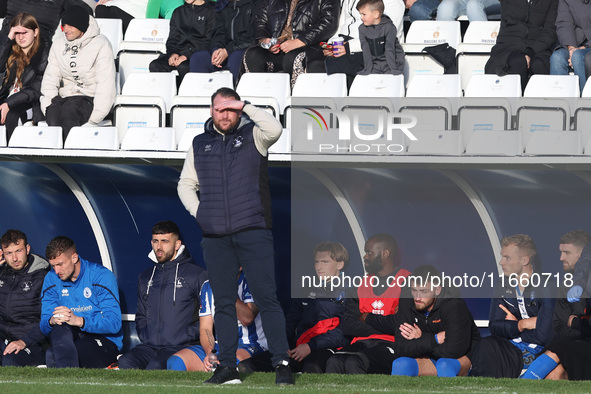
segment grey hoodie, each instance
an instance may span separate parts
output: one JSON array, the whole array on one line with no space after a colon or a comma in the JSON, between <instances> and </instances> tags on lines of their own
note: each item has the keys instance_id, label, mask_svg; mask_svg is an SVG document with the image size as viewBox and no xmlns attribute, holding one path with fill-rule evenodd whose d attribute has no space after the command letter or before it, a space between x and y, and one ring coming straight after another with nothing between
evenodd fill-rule
<instances>
[{"instance_id":1,"label":"grey hoodie","mask_svg":"<svg viewBox=\"0 0 591 394\"><path fill-rule=\"evenodd\" d=\"M360 41L363 54L364 64L364 68L358 72L359 75L378 74L392 74L397 75L402 74L404 67L404 52L397 38L397 30L388 16L383 15L379 24L370 26L360 25L359 30Z\"/></svg>"}]
</instances>

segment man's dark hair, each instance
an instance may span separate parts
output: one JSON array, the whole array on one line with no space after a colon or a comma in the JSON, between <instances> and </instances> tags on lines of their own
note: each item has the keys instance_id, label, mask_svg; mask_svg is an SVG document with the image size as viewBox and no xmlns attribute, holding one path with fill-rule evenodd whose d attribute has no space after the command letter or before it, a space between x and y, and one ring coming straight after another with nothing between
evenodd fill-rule
<instances>
[{"instance_id":1,"label":"man's dark hair","mask_svg":"<svg viewBox=\"0 0 591 394\"><path fill-rule=\"evenodd\" d=\"M586 231L582 230L573 230L563 235L560 239L560 244L571 244L578 247L582 248L586 246L591 241L591 237Z\"/></svg>"},{"instance_id":2,"label":"man's dark hair","mask_svg":"<svg viewBox=\"0 0 591 394\"><path fill-rule=\"evenodd\" d=\"M47 259L51 260L56 258L62 254L71 251L76 254L76 248L75 244L73 240L65 236L57 236L50 241L47 246L45 254Z\"/></svg>"},{"instance_id":3,"label":"man's dark hair","mask_svg":"<svg viewBox=\"0 0 591 394\"><path fill-rule=\"evenodd\" d=\"M383 1L384 0L359 0L359 1L356 7L357 10L360 10L365 7L368 6L372 11L375 10L379 11L380 17L384 14L384 11L385 7Z\"/></svg>"},{"instance_id":4,"label":"man's dark hair","mask_svg":"<svg viewBox=\"0 0 591 394\"><path fill-rule=\"evenodd\" d=\"M230 88L224 87L222 87L212 94L211 99L212 105L215 98L219 95L223 97L229 97L239 101L241 99L238 93L234 90Z\"/></svg>"},{"instance_id":5,"label":"man's dark hair","mask_svg":"<svg viewBox=\"0 0 591 394\"><path fill-rule=\"evenodd\" d=\"M17 244L20 240L24 240L24 246L28 245L27 237L25 233L19 230L14 229L10 229L4 233L4 234L0 239L0 246L3 248L7 247L12 244Z\"/></svg>"},{"instance_id":6,"label":"man's dark hair","mask_svg":"<svg viewBox=\"0 0 591 394\"><path fill-rule=\"evenodd\" d=\"M169 234L173 234L177 236L180 240L180 231L178 227L174 222L170 221L160 221L154 225L152 229L152 233L153 235L158 234L156 235Z\"/></svg>"},{"instance_id":7,"label":"man's dark hair","mask_svg":"<svg viewBox=\"0 0 591 394\"><path fill-rule=\"evenodd\" d=\"M389 250L393 259L396 254L398 249L397 241L390 234L384 233L380 233L371 236L368 240L372 240L377 243L381 243L385 250Z\"/></svg>"},{"instance_id":8,"label":"man's dark hair","mask_svg":"<svg viewBox=\"0 0 591 394\"><path fill-rule=\"evenodd\" d=\"M337 242L323 241L315 246L313 253L314 258L318 252L329 252L332 259L338 262L344 262L343 269L345 269L349 261L349 254L347 250L341 243Z\"/></svg>"},{"instance_id":9,"label":"man's dark hair","mask_svg":"<svg viewBox=\"0 0 591 394\"><path fill-rule=\"evenodd\" d=\"M436 277L440 279L440 273L434 266L430 265L422 265L413 270L411 277L414 278L422 278L418 281L425 283L428 281L431 282L432 278ZM437 282L441 284L441 281Z\"/></svg>"}]
</instances>

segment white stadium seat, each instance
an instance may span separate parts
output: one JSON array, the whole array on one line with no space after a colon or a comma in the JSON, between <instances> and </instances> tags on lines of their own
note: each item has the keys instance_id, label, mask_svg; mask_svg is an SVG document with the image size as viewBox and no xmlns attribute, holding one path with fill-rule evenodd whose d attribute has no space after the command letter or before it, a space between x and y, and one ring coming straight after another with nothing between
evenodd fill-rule
<instances>
[{"instance_id":1,"label":"white stadium seat","mask_svg":"<svg viewBox=\"0 0 591 394\"><path fill-rule=\"evenodd\" d=\"M287 98L290 94L290 77L288 73L244 73L241 78L236 89L241 98L250 101L253 105L267 109L275 115L278 119L281 114L283 114Z\"/></svg>"},{"instance_id":2,"label":"white stadium seat","mask_svg":"<svg viewBox=\"0 0 591 394\"><path fill-rule=\"evenodd\" d=\"M79 127L72 127L64 144L65 149L117 150L119 149L119 139L117 133L117 128L113 126L108 127L88 126L83 126Z\"/></svg>"},{"instance_id":3,"label":"white stadium seat","mask_svg":"<svg viewBox=\"0 0 591 394\"><path fill-rule=\"evenodd\" d=\"M176 142L174 129L169 127L138 127L140 128L132 127L128 129L121 145L121 150L164 151L172 151L176 150Z\"/></svg>"},{"instance_id":4,"label":"white stadium seat","mask_svg":"<svg viewBox=\"0 0 591 394\"><path fill-rule=\"evenodd\" d=\"M59 149L63 148L63 143L62 128L58 126L18 126L14 131L8 143L8 147L35 148L42 148Z\"/></svg>"},{"instance_id":5,"label":"white stadium seat","mask_svg":"<svg viewBox=\"0 0 591 394\"><path fill-rule=\"evenodd\" d=\"M462 41L457 48L458 71L462 78L462 89L466 89L472 76L484 74L484 67L490 56L490 52L496 41L500 27L500 21L471 21L468 25Z\"/></svg>"}]
</instances>

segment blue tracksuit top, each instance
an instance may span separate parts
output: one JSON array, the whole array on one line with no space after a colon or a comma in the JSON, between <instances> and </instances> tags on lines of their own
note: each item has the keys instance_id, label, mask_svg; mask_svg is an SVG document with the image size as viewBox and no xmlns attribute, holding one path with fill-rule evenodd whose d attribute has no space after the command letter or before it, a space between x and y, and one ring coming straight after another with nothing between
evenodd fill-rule
<instances>
[{"instance_id":1,"label":"blue tracksuit top","mask_svg":"<svg viewBox=\"0 0 591 394\"><path fill-rule=\"evenodd\" d=\"M42 307L40 325L41 331L48 336L52 330L49 321L53 314L54 309L59 306L68 307L76 315L84 318L85 322L81 330L90 333L103 335L110 340L121 350L123 337L122 324L118 285L114 274L108 269L100 265L92 263L80 258L80 274L74 282L61 280L53 270L47 274L44 281L41 295Z\"/></svg>"}]
</instances>

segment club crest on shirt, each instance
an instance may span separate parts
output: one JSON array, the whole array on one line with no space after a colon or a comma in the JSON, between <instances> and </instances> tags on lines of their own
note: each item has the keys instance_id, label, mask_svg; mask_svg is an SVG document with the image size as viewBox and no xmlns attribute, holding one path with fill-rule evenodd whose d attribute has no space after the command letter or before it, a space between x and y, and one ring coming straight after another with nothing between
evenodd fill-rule
<instances>
[{"instance_id":1,"label":"club crest on shirt","mask_svg":"<svg viewBox=\"0 0 591 394\"><path fill-rule=\"evenodd\" d=\"M89 287L85 287L83 291L83 294L85 298L90 298L92 295L91 289Z\"/></svg>"},{"instance_id":2,"label":"club crest on shirt","mask_svg":"<svg viewBox=\"0 0 591 394\"><path fill-rule=\"evenodd\" d=\"M176 289L183 288L185 281L183 277L178 277L176 281Z\"/></svg>"},{"instance_id":3,"label":"club crest on shirt","mask_svg":"<svg viewBox=\"0 0 591 394\"><path fill-rule=\"evenodd\" d=\"M25 292L27 292L31 290L33 285L31 281L23 281L20 286L22 291Z\"/></svg>"}]
</instances>

